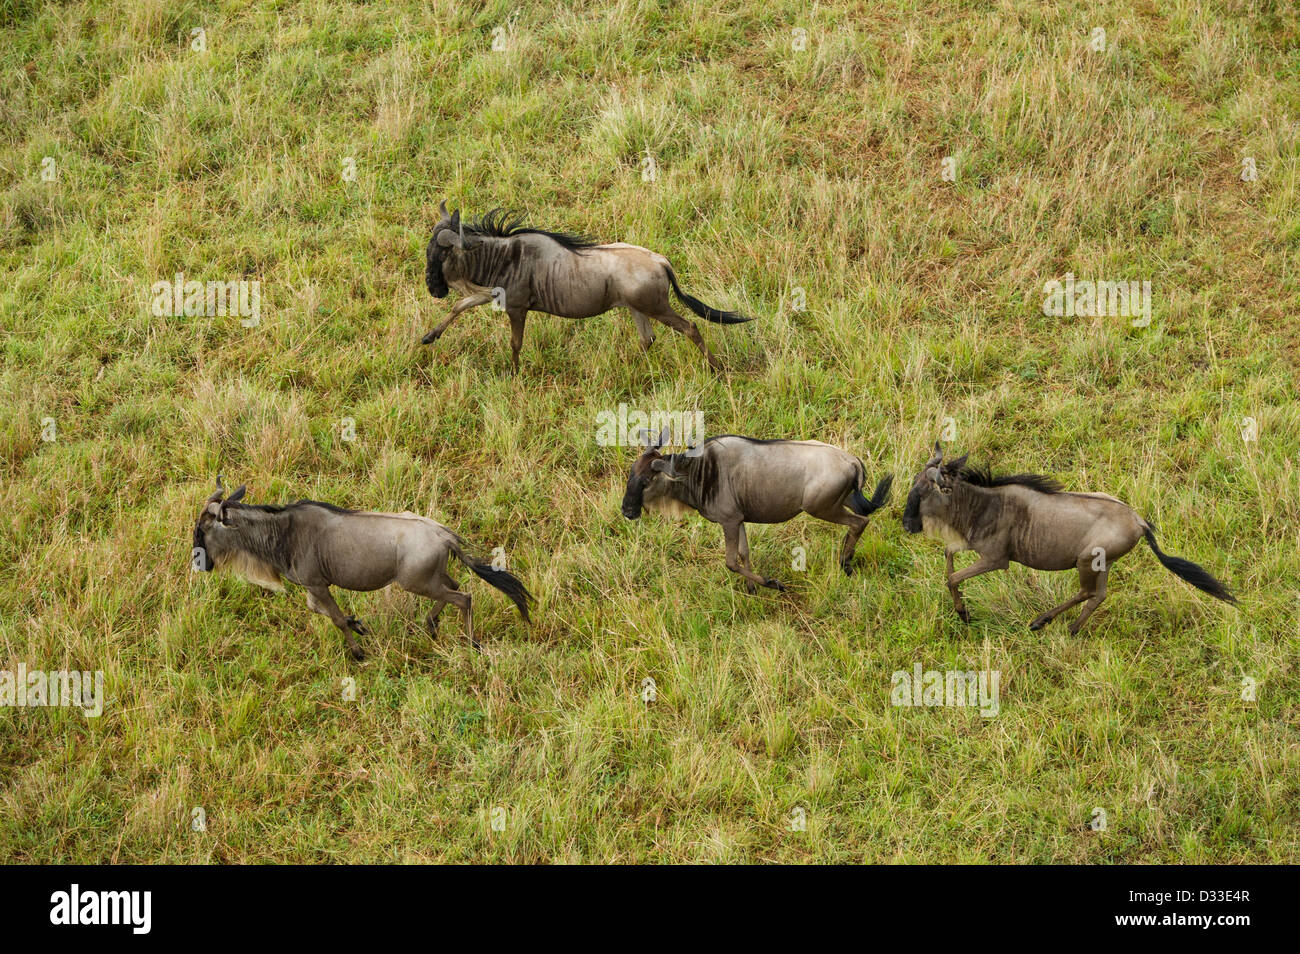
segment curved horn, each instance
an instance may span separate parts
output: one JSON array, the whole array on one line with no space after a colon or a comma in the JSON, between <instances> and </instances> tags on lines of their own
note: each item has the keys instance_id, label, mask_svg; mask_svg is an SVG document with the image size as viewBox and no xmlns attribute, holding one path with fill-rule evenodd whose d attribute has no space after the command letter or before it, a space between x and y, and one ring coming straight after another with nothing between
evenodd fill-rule
<instances>
[{"instance_id":1,"label":"curved horn","mask_svg":"<svg viewBox=\"0 0 1300 954\"><path fill-rule=\"evenodd\" d=\"M939 442L936 440L934 455L929 460L926 465L927 469L938 465L942 460L942 450Z\"/></svg>"},{"instance_id":2,"label":"curved horn","mask_svg":"<svg viewBox=\"0 0 1300 954\"><path fill-rule=\"evenodd\" d=\"M222 475L218 474L216 481L216 491L209 497L207 502L210 503L219 502L224 495L225 491L222 478Z\"/></svg>"},{"instance_id":3,"label":"curved horn","mask_svg":"<svg viewBox=\"0 0 1300 954\"><path fill-rule=\"evenodd\" d=\"M439 212L442 218L449 218L449 213L447 207L446 199L443 199L440 204L439 208Z\"/></svg>"},{"instance_id":4,"label":"curved horn","mask_svg":"<svg viewBox=\"0 0 1300 954\"><path fill-rule=\"evenodd\" d=\"M671 441L671 425L665 425L661 431L656 443L655 447L662 447Z\"/></svg>"}]
</instances>

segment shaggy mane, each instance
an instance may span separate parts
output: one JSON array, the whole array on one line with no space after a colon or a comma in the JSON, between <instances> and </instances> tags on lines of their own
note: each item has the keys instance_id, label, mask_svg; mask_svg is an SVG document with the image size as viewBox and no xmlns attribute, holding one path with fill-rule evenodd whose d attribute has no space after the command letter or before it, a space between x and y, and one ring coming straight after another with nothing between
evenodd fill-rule
<instances>
[{"instance_id":1,"label":"shaggy mane","mask_svg":"<svg viewBox=\"0 0 1300 954\"><path fill-rule=\"evenodd\" d=\"M273 504L263 504L257 505L237 503L231 506L273 514L284 512L291 509L306 506L316 506L335 513L346 514L358 513L358 511L344 508L325 502L304 499L281 505Z\"/></svg>"},{"instance_id":2,"label":"shaggy mane","mask_svg":"<svg viewBox=\"0 0 1300 954\"><path fill-rule=\"evenodd\" d=\"M988 468L963 467L959 476L964 481L978 487L991 488L1013 485L1024 486L1041 493L1050 494L1060 493L1064 489L1060 483L1053 478L1042 475L1026 473L994 476Z\"/></svg>"},{"instance_id":3,"label":"shaggy mane","mask_svg":"<svg viewBox=\"0 0 1300 954\"><path fill-rule=\"evenodd\" d=\"M477 220L465 226L466 231L485 236L506 238L526 234L538 234L552 239L569 251L578 252L595 247L600 244L589 237L572 233L543 230L524 226L524 215L499 207L491 210Z\"/></svg>"}]
</instances>

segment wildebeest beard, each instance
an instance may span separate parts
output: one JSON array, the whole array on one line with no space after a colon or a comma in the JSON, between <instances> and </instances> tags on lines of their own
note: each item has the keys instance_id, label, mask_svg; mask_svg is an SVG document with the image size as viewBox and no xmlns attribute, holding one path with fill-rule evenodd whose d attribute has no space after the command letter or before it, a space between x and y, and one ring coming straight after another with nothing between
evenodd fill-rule
<instances>
[{"instance_id":1,"label":"wildebeest beard","mask_svg":"<svg viewBox=\"0 0 1300 954\"><path fill-rule=\"evenodd\" d=\"M903 527L907 533L919 533L922 529L922 522L919 511L922 494L922 488L914 485L908 496L902 520Z\"/></svg>"},{"instance_id":2,"label":"wildebeest beard","mask_svg":"<svg viewBox=\"0 0 1300 954\"><path fill-rule=\"evenodd\" d=\"M701 452L688 452L669 455L664 459L668 462L673 479L661 477L663 489L662 497L670 498L697 510L709 504L716 495L718 487L718 464L712 454Z\"/></svg>"},{"instance_id":3,"label":"wildebeest beard","mask_svg":"<svg viewBox=\"0 0 1300 954\"><path fill-rule=\"evenodd\" d=\"M205 537L202 529L196 526L194 530L193 543L193 553L201 558L198 568L204 572L211 572L214 568L214 564L210 555L207 550Z\"/></svg>"},{"instance_id":4,"label":"wildebeest beard","mask_svg":"<svg viewBox=\"0 0 1300 954\"><path fill-rule=\"evenodd\" d=\"M448 295L450 290L444 275L441 256L436 254L428 254L426 265L426 285L431 296L440 299L444 298Z\"/></svg>"}]
</instances>

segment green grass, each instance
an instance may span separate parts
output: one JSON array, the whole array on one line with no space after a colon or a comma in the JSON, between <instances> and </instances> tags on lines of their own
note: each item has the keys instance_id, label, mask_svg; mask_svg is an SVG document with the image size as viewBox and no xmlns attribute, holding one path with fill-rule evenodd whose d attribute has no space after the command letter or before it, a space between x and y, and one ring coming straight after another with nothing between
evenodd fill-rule
<instances>
[{"instance_id":1,"label":"green grass","mask_svg":"<svg viewBox=\"0 0 1300 954\"><path fill-rule=\"evenodd\" d=\"M0 1L0 667L104 669L109 699L102 719L56 709L0 708L0 861L697 861L1294 862L1300 854L1300 404L1297 399L1300 220L1300 19L1286 2L999 3L733 3L415 4ZM955 620L942 581L942 549L900 530L901 494L870 524L851 579L834 565L840 530L807 519L749 532L756 569L792 583L790 594L747 597L724 566L720 529L701 520L626 522L617 511L632 450L596 444L596 413L619 406L704 411L708 431L819 439L847 448L906 488L948 417L973 460L1119 495L1159 527L1165 550L1201 562L1240 591L1240 610L1211 601L1165 572L1143 546L1117 565L1108 599L1080 638L1026 623L1072 591L1073 576L1013 569L965 584L973 626ZM416 599L400 592L337 595L374 630L361 666L298 590L266 596L239 579L189 573L190 528L219 471L258 503L310 497L368 509L415 510L453 526L484 552L500 546L540 600L529 628L501 595L470 578L485 655L470 651L453 610L431 643ZM536 223L649 246L670 256L687 291L760 320L702 332L730 370L714 378L686 339L665 330L647 356L622 312L577 323L534 314L519 376L511 376L505 316L471 311L431 350L416 343L448 310L423 289L423 249L442 197L472 213L513 205ZM149 285L179 272L201 280L260 279L263 321L151 316ZM1041 286L1065 276L1153 281L1154 322L1044 316ZM1000 714L890 706L891 673L992 667L1002 673ZM1087 48L1092 27L1107 29L1105 53ZM790 571L793 547L807 547L807 571ZM195 26L206 28L207 52L188 49ZM1256 702L1241 701L1242 677L1258 680ZM794 807L807 811L807 832L789 830ZM641 179L647 149L659 176Z\"/></svg>"}]
</instances>

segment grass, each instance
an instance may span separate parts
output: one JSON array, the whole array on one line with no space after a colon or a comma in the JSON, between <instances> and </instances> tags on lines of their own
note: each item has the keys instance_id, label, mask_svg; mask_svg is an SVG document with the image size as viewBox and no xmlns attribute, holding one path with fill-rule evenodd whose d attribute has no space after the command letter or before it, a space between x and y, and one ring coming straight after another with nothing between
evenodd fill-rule
<instances>
[{"instance_id":1,"label":"grass","mask_svg":"<svg viewBox=\"0 0 1300 954\"><path fill-rule=\"evenodd\" d=\"M411 4L0 1L0 668L103 669L109 699L99 720L65 709L0 708L0 860L21 862L522 861L1296 862L1300 803L1300 405L1298 401L1300 18L1285 2L915 3L821 3ZM834 565L840 530L807 519L749 531L756 569L792 583L790 594L747 597L724 566L720 529L701 520L625 522L617 508L633 450L596 443L596 414L619 405L704 412L707 431L822 439L863 456L870 480L893 471L903 491L946 426L952 449L1002 470L1034 470L1120 496L1160 527L1163 548L1202 563L1241 593L1239 611L1204 597L1163 570L1143 546L1117 565L1108 599L1080 638L1026 623L1072 591L1073 575L1013 569L966 583L969 629L950 611L938 545L901 532L901 493L864 534L853 578ZM372 631L361 666L298 590L267 596L238 579L189 573L189 531L219 471L261 503L308 497L369 509L418 511L451 525L485 553L498 546L540 599L530 628L501 595L469 577L484 655L470 651L454 611L431 643L416 598L397 592L337 595ZM671 257L686 291L760 320L702 332L730 370L714 378L685 339L666 330L644 356L627 316L530 319L520 375L510 375L507 321L485 308L467 314L430 350L416 343L448 310L423 289L423 249L442 197L472 213L513 205L535 224L645 245ZM1001 713L890 706L891 673L914 667L1000 671ZM1042 284L1065 276L1153 282L1153 323L1043 315ZM263 318L152 317L149 286L178 272L200 280L260 279Z\"/></svg>"}]
</instances>

